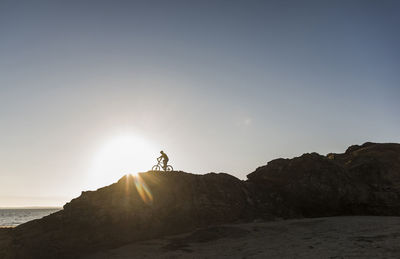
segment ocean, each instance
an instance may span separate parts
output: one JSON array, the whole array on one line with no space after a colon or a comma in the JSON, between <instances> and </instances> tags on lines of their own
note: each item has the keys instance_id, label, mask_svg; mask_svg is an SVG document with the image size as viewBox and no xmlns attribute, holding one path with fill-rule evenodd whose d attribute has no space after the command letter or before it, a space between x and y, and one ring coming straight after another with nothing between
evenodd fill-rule
<instances>
[{"instance_id":1,"label":"ocean","mask_svg":"<svg viewBox=\"0 0 400 259\"><path fill-rule=\"evenodd\" d=\"M52 213L56 212L60 210L60 208L24 208L18 209L20 208L16 209L0 209L0 227L14 227L26 222L36 219L39 219Z\"/></svg>"}]
</instances>

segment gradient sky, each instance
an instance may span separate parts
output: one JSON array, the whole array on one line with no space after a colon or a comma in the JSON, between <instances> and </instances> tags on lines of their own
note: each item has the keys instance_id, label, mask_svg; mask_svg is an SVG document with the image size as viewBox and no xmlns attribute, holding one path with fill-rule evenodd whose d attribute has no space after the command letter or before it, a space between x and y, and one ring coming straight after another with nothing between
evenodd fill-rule
<instances>
[{"instance_id":1,"label":"gradient sky","mask_svg":"<svg viewBox=\"0 0 400 259\"><path fill-rule=\"evenodd\" d=\"M115 147L101 152L111 140L122 136L134 136L140 143L132 149L144 148L146 152L133 154L130 170L142 170L143 165L150 169L160 149L165 149L175 169L194 173L227 172L242 179L256 168L275 158L298 156L306 152L343 152L347 146L368 141L381 142L400 142L400 5L397 1L115 1L0 1L0 206L33 206L62 205L85 190L98 188L119 178L126 172L116 170L111 177L93 174L93 161L104 160L104 154L115 153Z\"/></svg>"}]
</instances>

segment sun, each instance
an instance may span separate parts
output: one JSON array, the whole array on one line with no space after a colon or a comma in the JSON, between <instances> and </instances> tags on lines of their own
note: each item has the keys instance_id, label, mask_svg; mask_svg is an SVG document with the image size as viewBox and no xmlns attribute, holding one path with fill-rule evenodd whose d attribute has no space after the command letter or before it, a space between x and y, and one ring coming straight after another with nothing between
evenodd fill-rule
<instances>
[{"instance_id":1,"label":"sun","mask_svg":"<svg viewBox=\"0 0 400 259\"><path fill-rule=\"evenodd\" d=\"M124 175L129 174L136 174L139 172L149 171L155 162L159 152L151 142L142 137L132 134L128 135L120 135L111 137L104 142L94 156L91 172L91 180L96 183L96 188L111 184L115 182Z\"/></svg>"}]
</instances>

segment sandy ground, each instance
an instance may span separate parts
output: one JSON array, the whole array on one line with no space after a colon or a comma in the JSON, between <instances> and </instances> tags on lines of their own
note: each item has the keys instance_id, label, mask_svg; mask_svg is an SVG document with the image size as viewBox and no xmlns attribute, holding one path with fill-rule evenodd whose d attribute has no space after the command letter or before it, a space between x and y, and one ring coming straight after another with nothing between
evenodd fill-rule
<instances>
[{"instance_id":1,"label":"sandy ground","mask_svg":"<svg viewBox=\"0 0 400 259\"><path fill-rule=\"evenodd\" d=\"M277 221L217 226L199 230L184 235L174 236L132 244L88 256L87 259L120 258L400 258L400 217L352 216L354 217L335 217Z\"/></svg>"}]
</instances>

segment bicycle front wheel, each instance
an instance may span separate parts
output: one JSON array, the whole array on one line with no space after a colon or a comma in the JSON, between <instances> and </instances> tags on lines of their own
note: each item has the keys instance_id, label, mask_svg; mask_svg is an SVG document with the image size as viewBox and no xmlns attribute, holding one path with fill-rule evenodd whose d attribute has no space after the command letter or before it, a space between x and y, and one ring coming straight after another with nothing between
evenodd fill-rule
<instances>
[{"instance_id":1,"label":"bicycle front wheel","mask_svg":"<svg viewBox=\"0 0 400 259\"><path fill-rule=\"evenodd\" d=\"M152 171L160 171L160 166L159 165L155 165L152 167Z\"/></svg>"}]
</instances>

